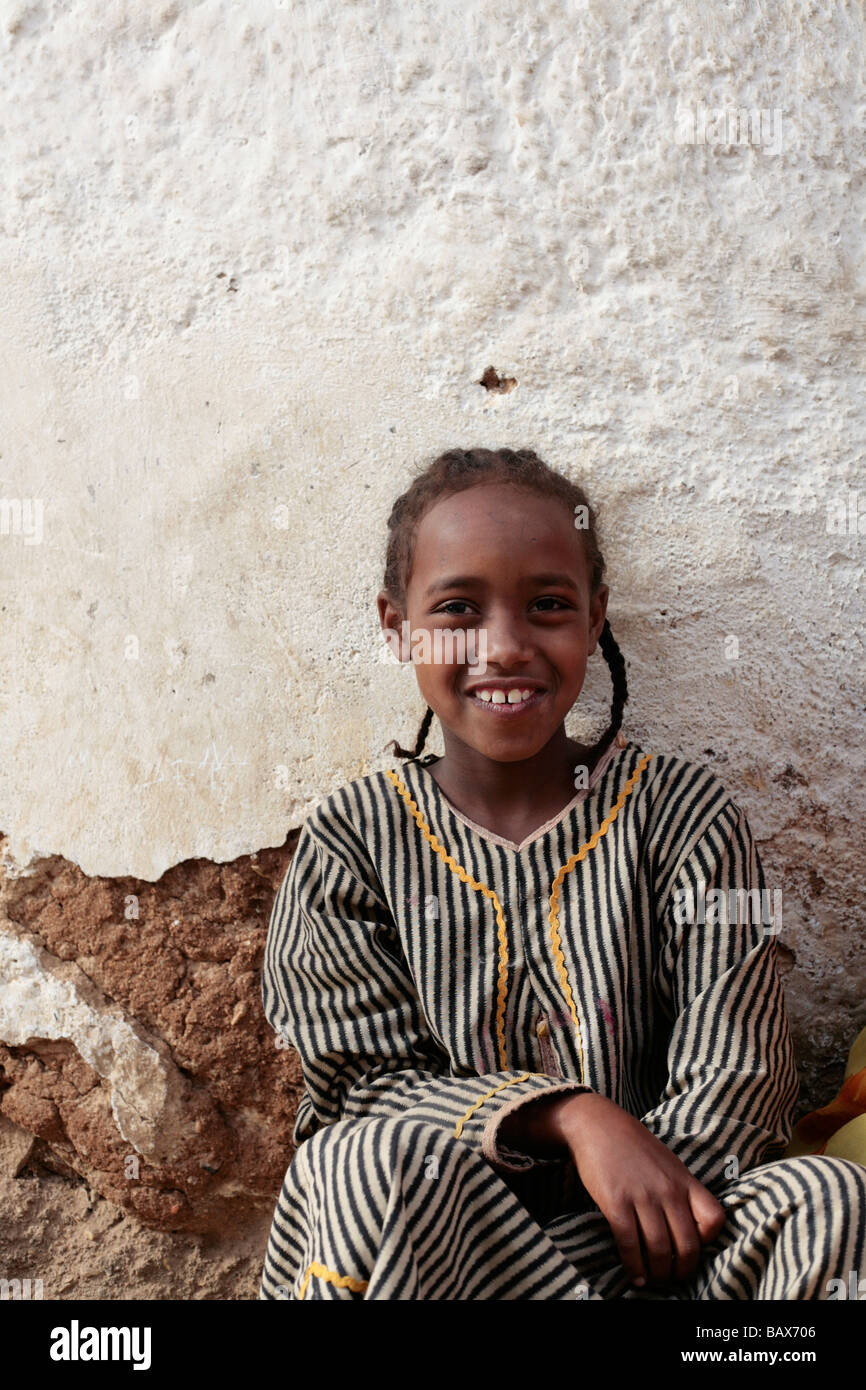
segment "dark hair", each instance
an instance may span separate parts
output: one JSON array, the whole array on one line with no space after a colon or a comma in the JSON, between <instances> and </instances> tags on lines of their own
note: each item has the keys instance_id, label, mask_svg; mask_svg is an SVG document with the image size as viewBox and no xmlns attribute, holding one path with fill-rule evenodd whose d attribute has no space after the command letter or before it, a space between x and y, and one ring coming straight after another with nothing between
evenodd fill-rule
<instances>
[{"instance_id":1,"label":"dark hair","mask_svg":"<svg viewBox=\"0 0 866 1390\"><path fill-rule=\"evenodd\" d=\"M504 482L545 497L559 497L573 514L578 507L584 508L585 525L581 527L590 573L590 593L594 596L604 581L605 563L598 541L596 514L582 488L551 468L531 449L496 449L449 449L432 461L394 502L388 521L389 534L383 587L393 604L405 612L408 586L418 525L435 501L484 482ZM610 722L602 736L590 749L596 763L618 734L628 693L625 662L606 618L598 643L611 671L613 687ZM433 717L433 710L428 706L420 726L413 751L405 750L394 740L391 746L397 757L417 758L423 750Z\"/></svg>"}]
</instances>

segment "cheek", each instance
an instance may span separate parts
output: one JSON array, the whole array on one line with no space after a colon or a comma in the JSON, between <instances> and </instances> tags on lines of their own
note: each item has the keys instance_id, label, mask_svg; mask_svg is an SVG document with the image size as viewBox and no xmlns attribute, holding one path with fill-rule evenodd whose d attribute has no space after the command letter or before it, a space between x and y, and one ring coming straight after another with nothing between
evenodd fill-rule
<instances>
[{"instance_id":1,"label":"cheek","mask_svg":"<svg viewBox=\"0 0 866 1390\"><path fill-rule=\"evenodd\" d=\"M432 662L417 662L416 667L416 674L419 687L422 693L429 694L440 701L447 701L448 697L457 698L455 687L457 677L458 667L449 664Z\"/></svg>"},{"instance_id":2,"label":"cheek","mask_svg":"<svg viewBox=\"0 0 866 1390\"><path fill-rule=\"evenodd\" d=\"M562 671L570 674L578 670L584 670L587 662L587 646L585 634L578 634L573 628L563 630L555 635L554 640L546 646L549 658Z\"/></svg>"},{"instance_id":3,"label":"cheek","mask_svg":"<svg viewBox=\"0 0 866 1390\"><path fill-rule=\"evenodd\" d=\"M587 666L587 658L585 650L581 648L576 649L572 648L567 656L557 662L562 682L562 692L564 696L573 701L577 694L582 688L585 681Z\"/></svg>"}]
</instances>

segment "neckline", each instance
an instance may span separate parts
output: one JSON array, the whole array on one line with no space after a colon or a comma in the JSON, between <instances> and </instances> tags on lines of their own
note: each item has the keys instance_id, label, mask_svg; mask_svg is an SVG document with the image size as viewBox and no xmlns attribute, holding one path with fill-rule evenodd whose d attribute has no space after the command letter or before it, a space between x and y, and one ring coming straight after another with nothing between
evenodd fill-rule
<instances>
[{"instance_id":1,"label":"neckline","mask_svg":"<svg viewBox=\"0 0 866 1390\"><path fill-rule=\"evenodd\" d=\"M570 814L576 806L589 797L616 754L622 754L632 746L629 740L621 747L615 743L611 744L596 764L590 776L588 786L579 790L567 805L520 843L512 841L473 821L455 806L443 791L425 763L412 759L406 765L424 773L424 780L432 786L434 795L444 809L479 837L518 853L545 836Z\"/></svg>"}]
</instances>

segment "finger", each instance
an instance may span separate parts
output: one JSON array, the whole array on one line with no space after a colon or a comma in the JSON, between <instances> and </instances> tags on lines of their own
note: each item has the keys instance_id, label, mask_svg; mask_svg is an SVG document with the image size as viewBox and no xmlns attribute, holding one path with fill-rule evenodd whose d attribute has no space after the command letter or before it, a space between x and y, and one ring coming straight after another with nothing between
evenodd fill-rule
<instances>
[{"instance_id":1,"label":"finger","mask_svg":"<svg viewBox=\"0 0 866 1390\"><path fill-rule=\"evenodd\" d=\"M726 1213L724 1207L702 1184L694 1182L689 1189L689 1204L694 1217L701 1240L705 1243L712 1241L720 1232L726 1222Z\"/></svg>"},{"instance_id":2,"label":"finger","mask_svg":"<svg viewBox=\"0 0 866 1390\"><path fill-rule=\"evenodd\" d=\"M671 1237L665 1217L664 1209L659 1205L650 1202L636 1205L637 1218L647 1255L647 1260L650 1276L654 1281L665 1282L670 1280L673 1256Z\"/></svg>"},{"instance_id":3,"label":"finger","mask_svg":"<svg viewBox=\"0 0 866 1390\"><path fill-rule=\"evenodd\" d=\"M666 1205L665 1214L674 1250L672 1276L679 1280L686 1280L694 1274L697 1267L701 1251L701 1239L693 1212L685 1196Z\"/></svg>"},{"instance_id":4,"label":"finger","mask_svg":"<svg viewBox=\"0 0 866 1390\"><path fill-rule=\"evenodd\" d=\"M643 1260L634 1208L630 1207L622 1211L606 1217L617 1246L622 1264L631 1282L637 1286L646 1284L646 1272Z\"/></svg>"}]
</instances>

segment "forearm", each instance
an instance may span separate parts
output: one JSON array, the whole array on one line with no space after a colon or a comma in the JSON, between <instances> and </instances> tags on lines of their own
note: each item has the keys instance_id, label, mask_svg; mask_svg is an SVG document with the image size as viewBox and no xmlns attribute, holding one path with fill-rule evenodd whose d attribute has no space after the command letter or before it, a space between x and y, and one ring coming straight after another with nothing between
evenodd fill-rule
<instances>
[{"instance_id":1,"label":"forearm","mask_svg":"<svg viewBox=\"0 0 866 1390\"><path fill-rule=\"evenodd\" d=\"M656 1105L641 1118L643 1125L681 1159L702 1184L711 1187L782 1154L790 1138L792 1112L799 1083L781 985L774 966L774 941L764 941L740 958L726 973L710 983L683 1011L673 1027L668 1049L670 1077Z\"/></svg>"},{"instance_id":2,"label":"forearm","mask_svg":"<svg viewBox=\"0 0 866 1390\"><path fill-rule=\"evenodd\" d=\"M385 1069L380 1061L352 1081L339 1067L326 1070L317 1054L315 1067L309 1057L302 1053L302 1067L307 1085L296 1123L295 1141L300 1144L322 1127L339 1119L394 1118L417 1118L446 1129L465 1143L480 1146L490 1162L515 1170L528 1169L545 1158L519 1142L513 1151L506 1143L500 1150L499 1117L509 1118L542 1097L549 1100L579 1093L581 1084L537 1073L508 1071L480 1075L454 1076L413 1067Z\"/></svg>"},{"instance_id":3,"label":"forearm","mask_svg":"<svg viewBox=\"0 0 866 1390\"><path fill-rule=\"evenodd\" d=\"M591 1091L540 1097L527 1102L504 1117L499 1127L498 1136L503 1145L545 1158L565 1158L573 1151L579 1130L588 1115L611 1102Z\"/></svg>"}]
</instances>

